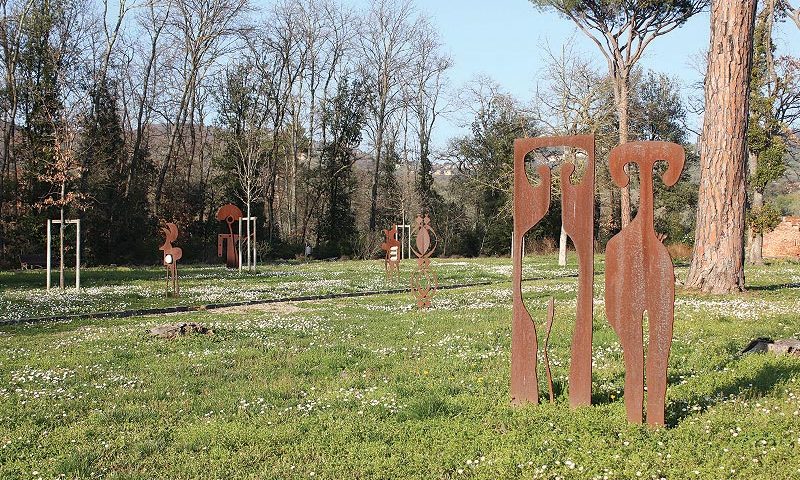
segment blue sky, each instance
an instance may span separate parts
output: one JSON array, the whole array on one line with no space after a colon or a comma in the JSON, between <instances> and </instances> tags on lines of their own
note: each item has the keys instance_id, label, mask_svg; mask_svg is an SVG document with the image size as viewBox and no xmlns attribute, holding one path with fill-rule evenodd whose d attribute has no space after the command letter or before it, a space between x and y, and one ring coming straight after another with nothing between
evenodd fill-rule
<instances>
[{"instance_id":1,"label":"blue sky","mask_svg":"<svg viewBox=\"0 0 800 480\"><path fill-rule=\"evenodd\" d=\"M439 30L443 44L455 62L451 74L453 88L459 88L479 74L487 75L500 84L505 91L526 102L532 98L535 85L544 65L541 45L548 43L556 52L565 42L572 41L575 49L596 59L598 67L605 69L605 63L598 49L571 22L554 13L538 11L528 0L417 0L416 5L419 12L431 18L432 24ZM692 86L703 80L693 59L706 49L709 41L709 18L707 12L693 18L682 27L656 40L649 46L642 63L643 67L675 75L684 85L684 97L703 93ZM435 148L443 148L448 138L467 132L459 126L470 119L455 114L441 120L434 134ZM800 57L800 31L791 22L779 28L777 43L778 53L789 53ZM364 0L356 0L352 3L360 8L368 3ZM699 124L699 119L693 117L690 122Z\"/></svg>"}]
</instances>

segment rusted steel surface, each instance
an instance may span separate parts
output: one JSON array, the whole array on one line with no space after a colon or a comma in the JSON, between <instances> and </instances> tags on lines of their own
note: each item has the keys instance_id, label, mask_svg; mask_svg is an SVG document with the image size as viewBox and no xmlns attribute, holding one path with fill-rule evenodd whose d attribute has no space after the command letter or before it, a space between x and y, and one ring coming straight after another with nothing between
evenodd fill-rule
<instances>
[{"instance_id":1,"label":"rusted steel surface","mask_svg":"<svg viewBox=\"0 0 800 480\"><path fill-rule=\"evenodd\" d=\"M216 215L217 221L226 221L228 228L229 234L218 234L218 256L223 257L223 244L226 243L225 255L227 268L239 268L239 261L236 247L240 235L234 233L233 228L234 223L237 223L243 216L242 211L236 206L229 203L219 208Z\"/></svg>"},{"instance_id":2,"label":"rusted steel surface","mask_svg":"<svg viewBox=\"0 0 800 480\"><path fill-rule=\"evenodd\" d=\"M685 161L685 154L681 145L665 142L632 142L615 147L610 154L609 167L612 178L619 187L627 186L630 180L623 167L630 163L638 164L640 175L640 204L636 218L609 241L606 249L605 290L605 305L607 318L620 339L625 366L624 399L628 421L642 424L644 395L644 374L646 369L647 392L646 421L653 425L663 425L668 361L672 339L674 312L674 269L671 257L654 230L653 191L653 165L659 161L667 161L668 167L662 177L665 185L672 186L679 180ZM643 341L643 315L646 310L648 318L649 339L645 369Z\"/></svg>"},{"instance_id":3,"label":"rusted steel surface","mask_svg":"<svg viewBox=\"0 0 800 480\"><path fill-rule=\"evenodd\" d=\"M436 249L435 232L431 226L429 216L426 214L425 216L417 215L414 226L413 233L416 237L415 242L416 249L412 248L413 253L417 256L417 267L411 274L411 290L416 300L417 308L424 309L431 307L431 300L438 288L438 281L436 273L430 267L431 256Z\"/></svg>"},{"instance_id":4,"label":"rusted steel surface","mask_svg":"<svg viewBox=\"0 0 800 480\"><path fill-rule=\"evenodd\" d=\"M162 230L165 236L165 243L159 248L163 253L162 262L166 269L167 273L166 277L167 285L167 291L172 293L175 297L179 296L179 292L177 263L182 257L182 249L178 247L174 247L171 243L177 240L178 236L178 230L176 224L172 223L166 223Z\"/></svg>"},{"instance_id":5,"label":"rusted steel surface","mask_svg":"<svg viewBox=\"0 0 800 480\"><path fill-rule=\"evenodd\" d=\"M387 230L382 230L385 236L385 240L380 246L385 252L385 268L387 280L393 278L399 279L400 250L401 244L397 239L397 225L393 225L391 229Z\"/></svg>"},{"instance_id":6,"label":"rusted steel surface","mask_svg":"<svg viewBox=\"0 0 800 480\"><path fill-rule=\"evenodd\" d=\"M527 153L536 148L547 145L540 139L517 139L514 143L514 183L513 190L514 230L512 240L513 273L512 278L513 306L511 368L511 398L513 404L539 403L537 364L538 343L535 325L524 303L522 296L522 254L523 236L541 220L549 208L551 189L551 176L550 169L544 165L537 167L541 180L540 185L535 187L530 184L526 175L524 160Z\"/></svg>"},{"instance_id":7,"label":"rusted steel surface","mask_svg":"<svg viewBox=\"0 0 800 480\"><path fill-rule=\"evenodd\" d=\"M576 322L572 337L569 382L569 400L571 406L590 405L592 384L592 334L593 312L594 256L594 236L595 144L594 136L589 135L569 137L563 140L565 146L581 149L587 153L587 163L584 175L579 184L573 185L570 179L575 170L575 165L568 163L562 164L560 173L562 196L562 225L574 244L578 261L579 274L577 300Z\"/></svg>"},{"instance_id":8,"label":"rusted steel surface","mask_svg":"<svg viewBox=\"0 0 800 480\"><path fill-rule=\"evenodd\" d=\"M548 166L540 165L537 170L542 180L537 188L531 185L526 175L525 156L535 149L549 147L564 147L580 149L587 153L587 162L585 173L579 183L572 185L570 178L575 171L575 165L567 162L560 167L560 175L562 191L562 211L564 228L575 246L579 263L579 280L575 329L573 333L569 383L569 397L571 406L591 404L591 364L593 293L595 147L593 135L578 136L526 138L516 140L514 146L514 188L513 283L512 360L511 390L512 403L518 404L529 402L538 403L537 351L538 345L535 325L522 298L521 288L522 270L522 240L525 234L541 220L549 209L550 201L551 173Z\"/></svg>"}]
</instances>

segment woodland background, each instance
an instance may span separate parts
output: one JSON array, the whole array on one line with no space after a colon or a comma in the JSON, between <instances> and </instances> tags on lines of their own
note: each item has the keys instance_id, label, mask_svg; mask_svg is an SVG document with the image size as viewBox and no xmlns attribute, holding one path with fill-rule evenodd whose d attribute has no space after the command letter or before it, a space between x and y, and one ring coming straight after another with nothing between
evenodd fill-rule
<instances>
[{"instance_id":1,"label":"woodland background","mask_svg":"<svg viewBox=\"0 0 800 480\"><path fill-rule=\"evenodd\" d=\"M0 25L0 124L3 130L0 157L0 267L17 267L19 255L44 252L46 218L82 218L84 257L91 264L153 264L159 261L159 222L177 222L185 261L215 261L217 234L224 231L214 212L229 201L259 217L258 247L261 258L294 258L310 243L316 257L374 257L383 238L381 230L395 223L409 223L417 212L429 212L440 239L438 255L509 255L511 240L511 198L514 138L539 135L594 134L597 139L597 197L596 226L598 249L624 224L622 192L611 184L607 169L607 152L621 140L668 140L685 146L688 162L681 182L669 190L656 181L656 230L667 235L666 243L692 248L699 179L698 133L686 127L687 114L703 112L703 101L684 103L677 79L627 63L623 75L613 68L606 70L566 47L551 52L532 99L513 98L490 78L477 78L468 85L453 85L447 75L453 63L434 25L408 2L377 0L361 10L333 0L278 0L257 8L247 0L4 0ZM780 215L800 215L797 169L800 66L798 59L771 46L772 24L791 19L796 10L781 0L764 1L756 20L751 77L748 188L749 236L759 235L776 224ZM470 133L437 150L430 141L438 120L457 109L472 111ZM560 229L560 189L555 185L550 213L529 237L528 249L549 251L558 245ZM706 1L675 1L668 7L639 7L669 28L708 6ZM567 157L580 165L582 157L574 152L548 151L533 160L557 165ZM569 2L532 2L569 16ZM615 11L611 28L622 28L629 12ZM586 2L609 14L615 2ZM636 181L631 189L633 215L636 203ZM620 110L623 81L625 112ZM578 25L592 16L574 19Z\"/></svg>"}]
</instances>

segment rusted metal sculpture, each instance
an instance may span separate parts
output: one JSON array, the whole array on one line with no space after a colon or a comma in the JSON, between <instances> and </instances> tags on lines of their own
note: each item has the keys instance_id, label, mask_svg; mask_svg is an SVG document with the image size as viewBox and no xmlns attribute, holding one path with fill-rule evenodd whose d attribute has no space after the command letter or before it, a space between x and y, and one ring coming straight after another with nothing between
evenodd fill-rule
<instances>
[{"instance_id":1,"label":"rusted metal sculpture","mask_svg":"<svg viewBox=\"0 0 800 480\"><path fill-rule=\"evenodd\" d=\"M435 238L436 236L435 232L430 225L430 217L426 214L425 216L417 215L414 228L416 250L412 248L412 250L417 257L417 269L411 273L411 285L412 293L416 299L417 307L421 309L425 309L431 307L431 300L438 288L438 281L436 273L430 268L431 256L434 252L436 248Z\"/></svg>"},{"instance_id":2,"label":"rusted metal sculpture","mask_svg":"<svg viewBox=\"0 0 800 480\"><path fill-rule=\"evenodd\" d=\"M580 182L574 186L569 179L575 171L575 165L567 163L559 167L562 190L562 219L564 228L575 246L579 263L578 296L575 328L573 334L569 381L569 397L571 406L591 404L591 354L592 338L594 254L594 204L595 152L594 137L590 135L575 136L516 139L514 145L514 199L513 274L512 366L511 383L512 403L519 404L539 401L537 366L538 342L535 325L522 298L522 248L524 235L540 221L549 209L551 194L551 173L548 166L540 165L537 170L541 178L541 184L535 187L530 184L526 175L525 156L536 148L563 147L581 149L587 153L586 170Z\"/></svg>"},{"instance_id":3,"label":"rusted metal sculpture","mask_svg":"<svg viewBox=\"0 0 800 480\"><path fill-rule=\"evenodd\" d=\"M218 234L218 256L223 257L223 243L226 243L226 267L234 269L239 268L239 260L237 250L239 235L234 233L233 226L236 223L243 217L242 211L236 206L229 203L219 208L216 215L217 221L226 221L228 228L229 234Z\"/></svg>"},{"instance_id":4,"label":"rusted metal sculpture","mask_svg":"<svg viewBox=\"0 0 800 480\"><path fill-rule=\"evenodd\" d=\"M382 230L386 238L381 245L381 249L385 250L385 268L387 280L393 278L399 279L399 274L400 254L401 242L397 240L398 226L394 224L390 230Z\"/></svg>"},{"instance_id":5,"label":"rusted metal sculpture","mask_svg":"<svg viewBox=\"0 0 800 480\"><path fill-rule=\"evenodd\" d=\"M636 218L609 241L606 249L605 292L606 316L621 341L625 366L624 399L628 421L642 424L644 387L643 313L647 311L649 334L646 370L647 392L647 422L652 425L663 425L668 363L673 331L675 284L674 268L671 257L654 230L653 185L653 166L658 161L667 161L668 167L662 177L665 185L672 186L679 180L685 161L685 153L681 145L665 142L632 142L615 147L610 154L609 167L614 183L620 187L627 186L630 180L624 168L629 163L638 163L640 175L640 204Z\"/></svg>"},{"instance_id":6,"label":"rusted metal sculpture","mask_svg":"<svg viewBox=\"0 0 800 480\"><path fill-rule=\"evenodd\" d=\"M165 243L159 248L163 253L162 262L166 269L167 292L175 297L179 296L178 276L177 265L178 261L182 258L182 249L178 247L173 247L172 242L176 241L178 237L178 231L177 226L173 223L166 223L165 227L161 227L165 237Z\"/></svg>"}]
</instances>

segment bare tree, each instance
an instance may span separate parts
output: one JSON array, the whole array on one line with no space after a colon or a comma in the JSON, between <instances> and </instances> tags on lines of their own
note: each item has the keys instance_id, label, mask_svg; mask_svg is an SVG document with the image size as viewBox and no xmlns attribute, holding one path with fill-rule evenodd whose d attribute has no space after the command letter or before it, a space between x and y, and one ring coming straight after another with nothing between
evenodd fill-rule
<instances>
[{"instance_id":1,"label":"bare tree","mask_svg":"<svg viewBox=\"0 0 800 480\"><path fill-rule=\"evenodd\" d=\"M239 23L241 16L249 10L249 0L219 0L211 2L204 0L171 0L174 4L174 15L170 17L167 32L180 47L182 54L182 63L177 70L180 76L180 96L171 119L171 130L166 152L160 167L155 187L154 206L159 211L163 188L168 169L176 162L175 155L188 123L191 136L193 132L195 107L198 90L209 70L217 60L232 50L233 45L242 27Z\"/></svg>"},{"instance_id":2,"label":"bare tree","mask_svg":"<svg viewBox=\"0 0 800 480\"><path fill-rule=\"evenodd\" d=\"M5 197L5 189L6 183L10 176L12 160L14 153L14 138L16 129L18 105L17 84L17 70L22 44L23 25L31 5L31 0L17 3L13 3L9 0L2 0L2 19L0 19L0 46L2 53L5 86L2 107L3 136L2 155L0 159L0 214L2 214ZM13 202L15 213L19 213L17 201ZM16 164L12 171L17 172ZM19 183L15 179L15 184Z\"/></svg>"},{"instance_id":3,"label":"bare tree","mask_svg":"<svg viewBox=\"0 0 800 480\"><path fill-rule=\"evenodd\" d=\"M263 171L268 153L267 143L269 136L266 127L270 113L265 102L269 98L267 94L268 83L250 63L246 62L229 67L224 74L216 95L219 106L220 124L220 134L233 158L234 168L238 182L239 197L245 206L246 217L252 217L252 202L264 192ZM248 220L246 234L248 239L252 238L251 224ZM247 248L247 266L251 265L251 248Z\"/></svg>"},{"instance_id":4,"label":"bare tree","mask_svg":"<svg viewBox=\"0 0 800 480\"><path fill-rule=\"evenodd\" d=\"M615 108L611 84L607 76L600 75L588 60L582 57L569 46L568 41L558 54L552 51L547 45L544 49L549 57L544 72L544 78L548 79L546 83L537 87L535 98L534 113L538 122L545 127L548 134L559 135L593 134L597 137L608 136ZM562 225L559 241L559 265L566 266L566 256L567 234ZM564 161L570 161L577 164L576 151L564 150ZM559 176L553 176L554 181L559 181Z\"/></svg>"},{"instance_id":5,"label":"bare tree","mask_svg":"<svg viewBox=\"0 0 800 480\"><path fill-rule=\"evenodd\" d=\"M445 108L442 97L447 84L447 71L452 67L453 61L442 53L442 47L437 33L427 21L421 20L418 25L417 32L412 41L413 57L410 65L408 103L416 123L419 169L417 181L417 189L422 211L431 210L431 197L433 193L433 179L431 169L431 137L435 123Z\"/></svg>"},{"instance_id":6,"label":"bare tree","mask_svg":"<svg viewBox=\"0 0 800 480\"><path fill-rule=\"evenodd\" d=\"M376 231L380 172L386 129L391 118L402 106L402 85L413 58L413 39L419 32L419 19L414 18L414 11L409 1L396 2L392 0L373 0L361 26L361 33L359 39L363 75L371 82L370 89L374 93L373 100L369 106L370 114L368 129L373 146L375 167L373 173L370 200L369 230Z\"/></svg>"},{"instance_id":7,"label":"bare tree","mask_svg":"<svg viewBox=\"0 0 800 480\"><path fill-rule=\"evenodd\" d=\"M147 33L146 40L141 47L135 43L130 48L135 59L144 62L139 66L141 73L134 75L130 66L134 62L133 58L126 64L130 67L124 71L129 74L122 77L130 84L131 104L136 106L136 114L135 125L130 125L128 130L134 132L129 163L127 170L124 195L129 198L131 191L131 186L140 164L144 159L143 148L146 142L146 132L152 115L154 98L153 92L156 88L155 73L157 59L161 49L159 48L161 36L170 14L171 3L167 2L163 8L156 8L155 2L151 1L143 9L137 20L139 24L140 29Z\"/></svg>"}]
</instances>

